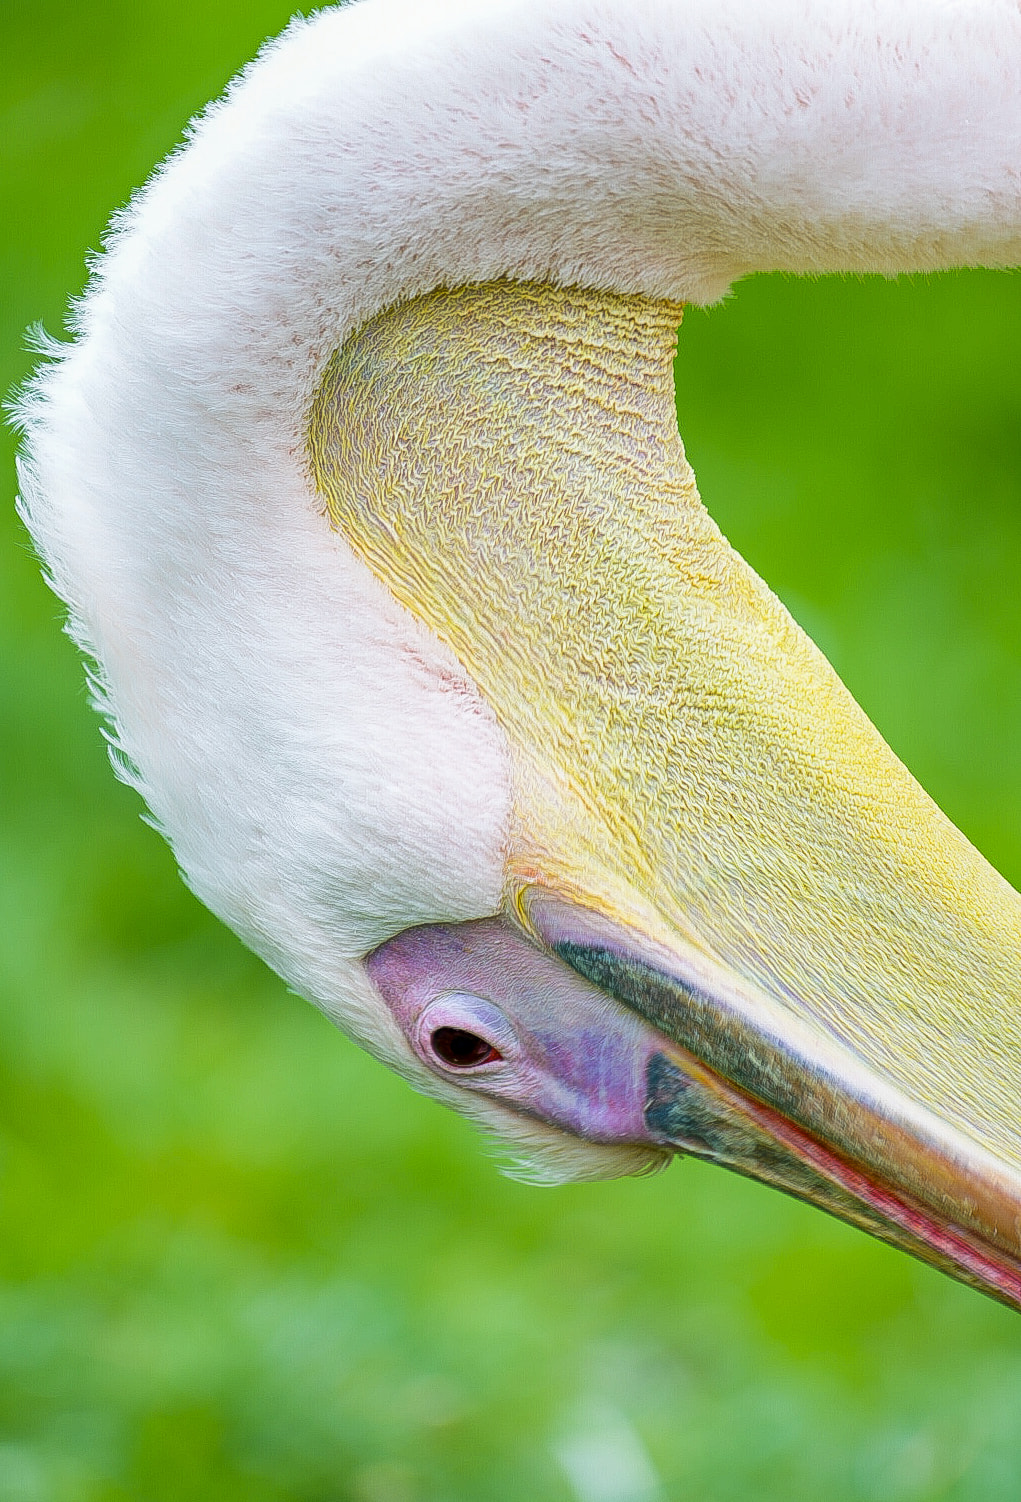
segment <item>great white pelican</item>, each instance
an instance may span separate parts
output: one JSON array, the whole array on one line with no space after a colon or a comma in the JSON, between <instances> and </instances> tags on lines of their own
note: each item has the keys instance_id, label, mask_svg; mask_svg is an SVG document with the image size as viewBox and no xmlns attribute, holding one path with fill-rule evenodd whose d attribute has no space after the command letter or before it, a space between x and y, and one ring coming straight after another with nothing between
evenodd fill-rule
<instances>
[{"instance_id":1,"label":"great white pelican","mask_svg":"<svg viewBox=\"0 0 1021 1502\"><path fill-rule=\"evenodd\" d=\"M683 303L710 304L752 271L894 272L1021 262L1021 8L1009 0L367 0L296 22L245 71L120 217L75 319L77 339L39 374L24 401L23 510L110 718L116 767L139 789L194 891L298 990L417 1087L470 1114L548 1179L636 1172L687 1152L781 1187L1021 1308L1021 901L899 764L822 656L704 511L677 432L671 367Z\"/></svg>"}]
</instances>

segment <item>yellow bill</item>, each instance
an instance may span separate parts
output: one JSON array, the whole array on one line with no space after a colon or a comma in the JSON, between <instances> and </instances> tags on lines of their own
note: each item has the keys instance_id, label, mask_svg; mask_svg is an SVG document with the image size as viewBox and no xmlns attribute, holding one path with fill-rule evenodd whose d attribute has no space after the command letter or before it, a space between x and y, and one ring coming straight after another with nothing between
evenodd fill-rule
<instances>
[{"instance_id":1,"label":"yellow bill","mask_svg":"<svg viewBox=\"0 0 1021 1502\"><path fill-rule=\"evenodd\" d=\"M310 466L333 523L394 595L456 652L504 728L513 758L514 821L507 861L506 912L541 944L649 1021L673 1046L645 1105L665 1144L713 1158L812 1200L1021 1308L1021 900L945 818L888 748L812 643L727 542L702 506L677 430L671 369L681 308L640 297L500 282L433 294L380 315L352 337L329 363L309 423ZM680 1103L699 1094L714 1123L699 1135ZM670 1090L670 1066L698 1087Z\"/></svg>"}]
</instances>

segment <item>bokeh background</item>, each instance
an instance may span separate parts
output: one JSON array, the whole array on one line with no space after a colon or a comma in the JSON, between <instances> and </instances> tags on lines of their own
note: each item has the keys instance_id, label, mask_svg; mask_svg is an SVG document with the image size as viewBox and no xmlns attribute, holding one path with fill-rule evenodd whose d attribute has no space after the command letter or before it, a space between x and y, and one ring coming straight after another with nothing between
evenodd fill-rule
<instances>
[{"instance_id":1,"label":"bokeh background","mask_svg":"<svg viewBox=\"0 0 1021 1502\"><path fill-rule=\"evenodd\" d=\"M720 1172L683 1162L654 1180L540 1190L503 1179L471 1130L369 1062L257 963L187 894L131 792L113 782L77 664L13 512L13 440L4 436L0 552L2 860L0 883L0 1502L584 1502L1015 1499L1021 1496L1021 1319L820 1215ZM1021 278L972 274L904 282L752 280L712 313L690 312L682 332L677 388L682 427L710 509L816 638L919 779L1009 878L1021 880ZM289 15L276 1L4 0L0 9L0 359L5 390L29 370L23 331L37 319L55 333L108 217L179 137L183 123Z\"/></svg>"}]
</instances>

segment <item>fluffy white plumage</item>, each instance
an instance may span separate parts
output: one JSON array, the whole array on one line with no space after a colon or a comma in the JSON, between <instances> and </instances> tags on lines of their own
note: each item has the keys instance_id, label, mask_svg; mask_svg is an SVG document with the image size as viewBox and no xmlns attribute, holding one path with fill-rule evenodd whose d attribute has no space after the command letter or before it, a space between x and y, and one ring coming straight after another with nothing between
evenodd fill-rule
<instances>
[{"instance_id":1,"label":"fluffy white plumage","mask_svg":"<svg viewBox=\"0 0 1021 1502\"><path fill-rule=\"evenodd\" d=\"M81 644L96 664L119 751L195 891L295 987L424 1089L455 1098L415 1063L356 962L370 947L410 924L479 917L499 908L510 793L507 753L499 727L456 660L389 596L328 525L307 480L302 433L309 401L325 361L351 330L384 306L434 287L512 275L712 302L738 277L758 269L886 271L1021 262L1021 11L1014 0L627 0L367 0L294 25L237 81L123 215L77 316L78 342L39 377L23 408L31 439L22 477L25 513ZM532 1145L547 1135L480 1103L504 1133ZM585 1171L587 1147L566 1147L572 1171Z\"/></svg>"}]
</instances>

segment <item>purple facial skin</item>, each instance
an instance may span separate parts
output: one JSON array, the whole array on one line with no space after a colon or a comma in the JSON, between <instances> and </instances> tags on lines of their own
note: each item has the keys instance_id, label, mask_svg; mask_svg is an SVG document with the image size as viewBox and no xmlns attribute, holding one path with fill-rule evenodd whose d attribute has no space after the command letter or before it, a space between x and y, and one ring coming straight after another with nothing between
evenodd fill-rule
<instances>
[{"instance_id":1,"label":"purple facial skin","mask_svg":"<svg viewBox=\"0 0 1021 1502\"><path fill-rule=\"evenodd\" d=\"M654 1140L644 1119L648 1099L647 1070L650 1059L668 1043L658 1031L498 918L454 925L438 925L407 930L373 952L366 961L367 970L419 1059L437 1074L591 1141L606 1143L647 1143Z\"/></svg>"},{"instance_id":2,"label":"purple facial skin","mask_svg":"<svg viewBox=\"0 0 1021 1502\"><path fill-rule=\"evenodd\" d=\"M502 919L408 929L367 957L367 970L418 1058L435 1074L594 1143L647 1144L720 1164L816 1205L1015 1307L1021 1309L1021 1263L997 1242L898 1189L853 1156L837 1153L827 1142L712 1069ZM680 1023L699 994L666 974L660 984L678 987ZM547 935L556 943L556 923L545 913ZM588 943L578 953L597 952L603 945ZM711 1029L700 1040L712 1043Z\"/></svg>"}]
</instances>

